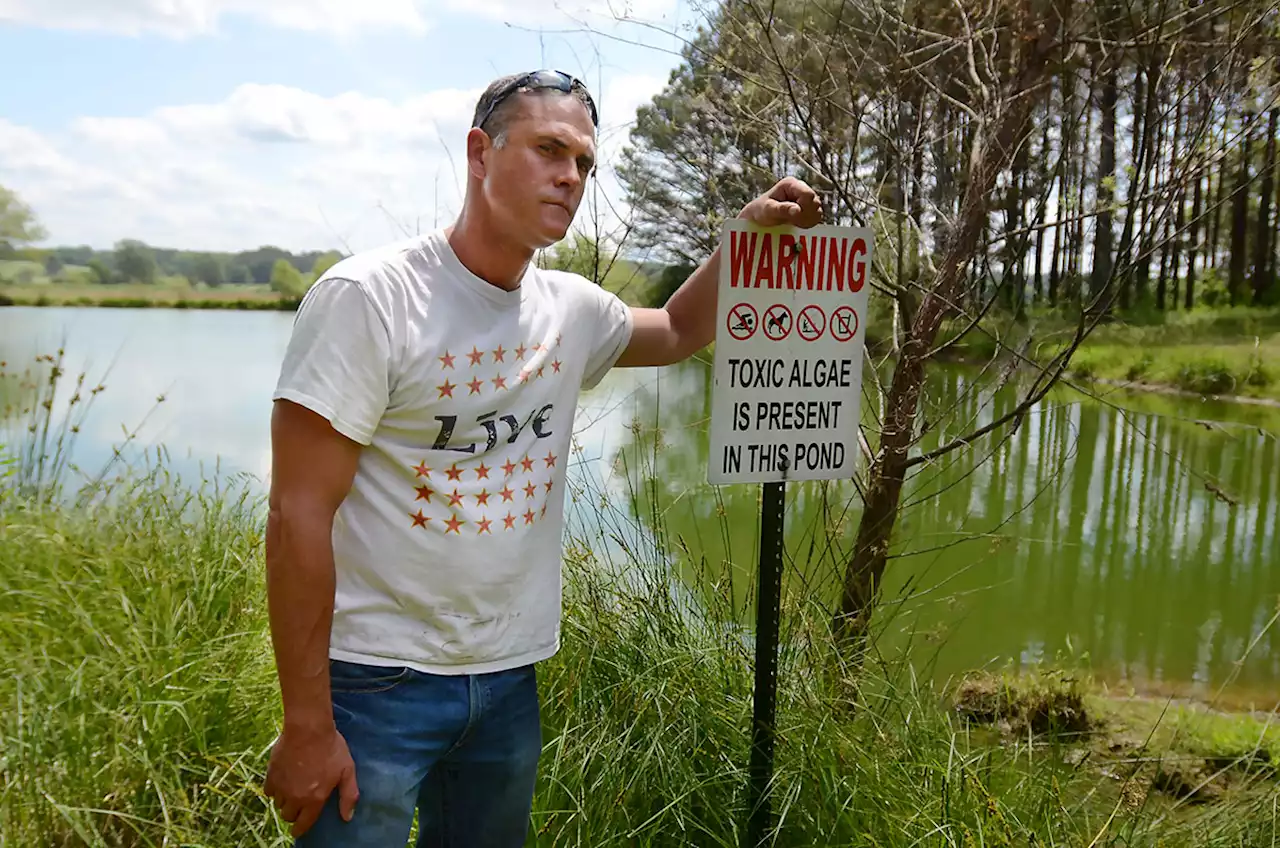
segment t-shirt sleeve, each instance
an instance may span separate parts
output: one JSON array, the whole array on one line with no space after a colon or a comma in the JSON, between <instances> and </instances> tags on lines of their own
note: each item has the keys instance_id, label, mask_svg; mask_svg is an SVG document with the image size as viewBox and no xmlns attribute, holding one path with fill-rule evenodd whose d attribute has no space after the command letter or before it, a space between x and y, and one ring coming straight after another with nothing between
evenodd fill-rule
<instances>
[{"instance_id":1,"label":"t-shirt sleeve","mask_svg":"<svg viewBox=\"0 0 1280 848\"><path fill-rule=\"evenodd\" d=\"M600 287L592 285L593 300L597 318L592 327L594 332L589 356L582 383L584 389L590 389L597 385L616 363L630 342L633 330L633 317L630 307L618 297Z\"/></svg>"},{"instance_id":2,"label":"t-shirt sleeve","mask_svg":"<svg viewBox=\"0 0 1280 848\"><path fill-rule=\"evenodd\" d=\"M338 432L360 444L368 446L388 404L390 392L388 331L369 298L356 282L340 278L328 278L312 287L299 307L273 398L293 401L325 417Z\"/></svg>"}]
</instances>

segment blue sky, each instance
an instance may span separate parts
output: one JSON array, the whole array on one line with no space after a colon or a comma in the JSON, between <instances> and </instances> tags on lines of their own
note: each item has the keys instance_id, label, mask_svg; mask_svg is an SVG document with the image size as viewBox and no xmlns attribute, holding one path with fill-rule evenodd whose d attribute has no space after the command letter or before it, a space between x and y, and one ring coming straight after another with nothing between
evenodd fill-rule
<instances>
[{"instance_id":1,"label":"blue sky","mask_svg":"<svg viewBox=\"0 0 1280 848\"><path fill-rule=\"evenodd\" d=\"M638 107L660 90L677 60L682 37L701 21L693 0L0 0L0 126L0 183L19 192L50 231L49 243L107 247L123 237L190 249L236 250L270 243L292 249L363 249L444 223L459 208L463 141L476 95L497 74L554 66L583 76L601 104L599 192L617 204L621 193L610 169ZM605 202L598 204L606 228L616 223ZM594 210L584 204L578 224L586 225Z\"/></svg>"}]
</instances>

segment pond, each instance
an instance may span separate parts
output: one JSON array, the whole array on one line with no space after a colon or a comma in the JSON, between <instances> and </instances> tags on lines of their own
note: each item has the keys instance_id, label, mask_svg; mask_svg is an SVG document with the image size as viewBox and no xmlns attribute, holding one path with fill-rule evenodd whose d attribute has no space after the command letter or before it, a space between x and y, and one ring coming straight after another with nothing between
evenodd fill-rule
<instances>
[{"instance_id":1,"label":"pond","mask_svg":"<svg viewBox=\"0 0 1280 848\"><path fill-rule=\"evenodd\" d=\"M1280 649L1272 623L1280 600L1280 412L1262 407L1182 398L1062 387L1030 412L1019 429L918 467L907 486L883 594L881 650L909 649L924 673L938 681L973 668L1063 660L1086 662L1099 677L1152 692L1205 697L1222 691L1237 703L1274 706L1280 677ZM69 308L0 308L0 355L10 373L65 343L69 370L106 385L78 438L75 459L89 473L100 469L131 432L126 461L148 461L162 445L167 466L187 478L241 476L261 491L270 468L269 401L292 324L291 313ZM697 361L666 369L616 370L580 401L570 532L617 557L676 563L679 584L692 594L732 599L750 622L759 516L759 486L714 487L706 484L711 378L707 364ZM789 598L834 603L857 525L860 503L852 483L794 483L788 488L786 587ZM945 365L930 373L925 401L926 449L1003 415L1018 401L1013 387L1000 388L971 368ZM863 420L874 427L874 394L864 393Z\"/></svg>"}]
</instances>

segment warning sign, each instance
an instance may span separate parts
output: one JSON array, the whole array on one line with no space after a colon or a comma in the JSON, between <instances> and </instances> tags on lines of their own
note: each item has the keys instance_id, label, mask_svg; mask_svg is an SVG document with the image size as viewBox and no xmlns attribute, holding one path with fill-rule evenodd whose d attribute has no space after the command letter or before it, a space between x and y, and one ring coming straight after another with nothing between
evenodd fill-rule
<instances>
[{"instance_id":1,"label":"warning sign","mask_svg":"<svg viewBox=\"0 0 1280 848\"><path fill-rule=\"evenodd\" d=\"M852 478L857 455L865 313L868 304L872 235L869 229L822 226L805 230L784 227L765 229L740 220L727 221L723 237L719 297L720 325L728 330L716 340L708 480L715 484Z\"/></svg>"}]
</instances>

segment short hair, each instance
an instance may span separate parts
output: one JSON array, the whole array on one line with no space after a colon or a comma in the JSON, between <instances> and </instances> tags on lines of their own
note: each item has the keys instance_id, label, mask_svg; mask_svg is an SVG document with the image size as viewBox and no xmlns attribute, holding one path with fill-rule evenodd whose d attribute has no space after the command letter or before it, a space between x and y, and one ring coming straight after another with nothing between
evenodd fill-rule
<instances>
[{"instance_id":1,"label":"short hair","mask_svg":"<svg viewBox=\"0 0 1280 848\"><path fill-rule=\"evenodd\" d=\"M549 95L572 96L590 111L592 107L590 96L582 87L576 85L570 95L553 88L522 88L513 92L494 108L487 120L485 130L493 140L496 147L502 147L506 141L506 134L519 106L520 96L544 96ZM504 89L525 74L514 73L497 78L488 85L478 100L473 114L472 127L478 126L481 117L488 111Z\"/></svg>"}]
</instances>

